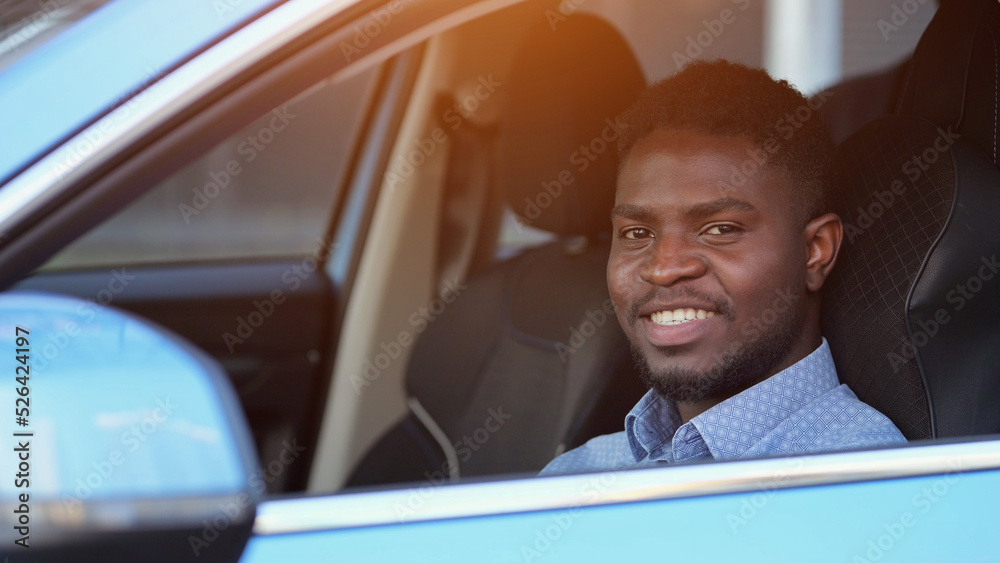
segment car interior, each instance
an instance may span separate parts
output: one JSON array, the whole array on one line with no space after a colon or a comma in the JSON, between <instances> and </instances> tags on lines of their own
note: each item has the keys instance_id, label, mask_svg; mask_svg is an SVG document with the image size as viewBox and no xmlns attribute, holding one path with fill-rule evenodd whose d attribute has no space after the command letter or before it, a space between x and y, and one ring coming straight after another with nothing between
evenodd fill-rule
<instances>
[{"instance_id":1,"label":"car interior","mask_svg":"<svg viewBox=\"0 0 1000 563\"><path fill-rule=\"evenodd\" d=\"M1000 7L991 2L945 2L922 37L907 70L895 114L877 119L844 140L838 154L837 212L865 229L846 240L824 307L824 331L831 343L840 376L861 398L891 418L909 440L995 434L1000 427L1000 414L994 406L1000 387L997 334L990 329L1000 294L991 286L999 232L994 218L1000 204L995 196L1000 179L997 175L997 37ZM878 200L902 175L906 178L897 201ZM858 210L869 210L881 216L865 228Z\"/></svg>"},{"instance_id":2,"label":"car interior","mask_svg":"<svg viewBox=\"0 0 1000 563\"><path fill-rule=\"evenodd\" d=\"M735 14L730 30L712 37L695 58L728 58L754 66L766 64L768 12L757 2L531 0L441 30L414 48L315 85L198 157L67 248L15 287L68 294L134 312L180 334L217 359L232 379L253 431L263 468L292 440L307 448L301 459L268 477L269 492L325 492L430 480L444 482L536 473L556 456L598 435L621 430L625 415L645 391L609 302L605 277L617 165L615 120L646 84L675 72L676 62L723 9ZM1000 6L988 0L924 4L889 37L871 23L890 14L890 3L845 0L842 74L822 111L839 143L836 209L852 227L824 296L824 327L842 380L863 400L889 416L909 440L971 436L999 432L1000 332L991 329L1000 294L988 281L1000 236L997 164L997 36Z\"/></svg>"},{"instance_id":3,"label":"car interior","mask_svg":"<svg viewBox=\"0 0 1000 563\"><path fill-rule=\"evenodd\" d=\"M447 467L449 478L535 471L564 450L579 445L582 438L618 430L620 413L641 396L623 335L604 303L609 300L605 279L610 231L608 217L612 206L615 160L603 157L584 170L570 166L569 156L583 146L614 149L602 136L614 134L606 123L626 108L646 82L625 40L608 23L586 14L567 20L557 36L546 22L537 22L521 40L511 68L502 79L505 102L491 136L478 145L485 161L478 171L488 176L481 182L468 183L467 175L459 175L464 187L481 187L504 199L522 224L554 234L556 239L476 272L467 278L461 297L442 311L418 338L403 377L410 412L368 451L347 485L420 480L424 474ZM503 431L490 435L480 430L491 410L503 410ZM566 347L570 330L588 323L586 342ZM501 207L495 203L488 212L494 225L499 223ZM467 166L464 155L451 155L448 166ZM537 196L542 209L536 215L525 211ZM439 241L449 241L447 221L442 221ZM466 150L478 146L463 137L456 145ZM455 261L443 251L436 256L440 264ZM601 399L622 404L597 406ZM617 84L615 89L602 89L601 84ZM531 140L544 137L544 146ZM466 435L473 440L461 446Z\"/></svg>"}]
</instances>

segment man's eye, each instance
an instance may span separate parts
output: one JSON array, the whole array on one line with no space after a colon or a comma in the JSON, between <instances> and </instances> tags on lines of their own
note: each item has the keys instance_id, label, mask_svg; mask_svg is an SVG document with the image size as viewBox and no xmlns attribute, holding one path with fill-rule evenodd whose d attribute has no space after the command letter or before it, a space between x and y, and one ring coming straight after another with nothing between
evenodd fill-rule
<instances>
[{"instance_id":1,"label":"man's eye","mask_svg":"<svg viewBox=\"0 0 1000 563\"><path fill-rule=\"evenodd\" d=\"M649 238L653 235L651 233L648 229L642 228L630 228L625 230L624 230L622 234L624 238L629 239L640 239Z\"/></svg>"},{"instance_id":2,"label":"man's eye","mask_svg":"<svg viewBox=\"0 0 1000 563\"><path fill-rule=\"evenodd\" d=\"M713 235L729 235L738 233L740 229L733 225L723 224L721 225L715 225L704 231L704 234Z\"/></svg>"}]
</instances>

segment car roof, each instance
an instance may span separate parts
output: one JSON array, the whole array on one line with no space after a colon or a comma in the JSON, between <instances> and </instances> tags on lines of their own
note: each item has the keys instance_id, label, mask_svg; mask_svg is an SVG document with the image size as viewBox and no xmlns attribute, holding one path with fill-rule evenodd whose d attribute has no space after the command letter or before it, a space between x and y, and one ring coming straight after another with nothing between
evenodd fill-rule
<instances>
[{"instance_id":1,"label":"car roof","mask_svg":"<svg viewBox=\"0 0 1000 563\"><path fill-rule=\"evenodd\" d=\"M0 185L68 138L138 93L163 74L279 4L282 0L251 0L206 2L202 0L116 0L103 6L27 54L0 73Z\"/></svg>"}]
</instances>

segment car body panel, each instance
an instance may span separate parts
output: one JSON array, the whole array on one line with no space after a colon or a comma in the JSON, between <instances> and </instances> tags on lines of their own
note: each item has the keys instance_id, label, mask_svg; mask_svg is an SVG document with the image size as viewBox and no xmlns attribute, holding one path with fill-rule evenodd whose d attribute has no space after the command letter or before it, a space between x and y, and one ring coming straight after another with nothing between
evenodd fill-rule
<instances>
[{"instance_id":1,"label":"car body panel","mask_svg":"<svg viewBox=\"0 0 1000 563\"><path fill-rule=\"evenodd\" d=\"M346 560L434 562L567 561L626 561L652 557L683 561L740 561L746 563L772 561L986 561L1000 551L1000 542L987 509L1000 501L1000 471L994 470L776 490L775 483L762 483L758 491L665 500L589 506L537 512L485 516L252 538L241 562L260 563L287 557L301 562L327 560L333 554ZM597 499L615 478L614 474L593 475L583 497ZM411 495L418 500L435 491L414 489Z\"/></svg>"}]
</instances>

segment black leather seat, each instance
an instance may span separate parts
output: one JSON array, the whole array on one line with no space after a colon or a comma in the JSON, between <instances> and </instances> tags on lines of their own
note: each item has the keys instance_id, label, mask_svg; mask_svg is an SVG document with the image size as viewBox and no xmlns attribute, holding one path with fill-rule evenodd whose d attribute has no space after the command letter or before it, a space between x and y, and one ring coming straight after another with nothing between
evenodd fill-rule
<instances>
[{"instance_id":1,"label":"black leather seat","mask_svg":"<svg viewBox=\"0 0 1000 563\"><path fill-rule=\"evenodd\" d=\"M1000 173L997 168L998 142L1000 5L994 0L957 0L943 4L922 37L904 81L896 115L878 119L845 140L838 153L839 180L836 205L846 224L844 247L827 289L823 325L842 379L864 400L889 416L909 439L967 436L1000 432L1000 225Z\"/></svg>"},{"instance_id":2,"label":"black leather seat","mask_svg":"<svg viewBox=\"0 0 1000 563\"><path fill-rule=\"evenodd\" d=\"M554 29L544 20L528 31L504 88L506 103L496 139L497 188L524 223L559 235L558 241L525 252L471 277L462 295L431 323L415 345L405 380L412 410L369 451L353 473L347 486L461 478L501 473L536 472L556 455L598 434L621 430L625 414L644 391L633 370L625 339L610 306L605 273L609 249L610 211L614 198L616 172L615 117L637 97L644 84L643 74L627 43L610 25L592 16L574 15Z\"/></svg>"}]
</instances>

